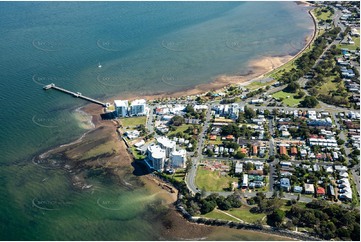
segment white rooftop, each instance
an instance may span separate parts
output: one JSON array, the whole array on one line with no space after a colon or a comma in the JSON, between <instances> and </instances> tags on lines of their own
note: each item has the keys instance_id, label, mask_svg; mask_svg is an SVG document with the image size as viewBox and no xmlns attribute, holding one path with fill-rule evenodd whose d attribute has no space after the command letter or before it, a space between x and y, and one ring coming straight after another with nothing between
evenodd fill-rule
<instances>
[{"instance_id":1,"label":"white rooftop","mask_svg":"<svg viewBox=\"0 0 361 242\"><path fill-rule=\"evenodd\" d=\"M158 145L152 145L148 147L148 149L151 153L153 158L156 159L161 159L165 157L165 150L164 150Z\"/></svg>"},{"instance_id":2,"label":"white rooftop","mask_svg":"<svg viewBox=\"0 0 361 242\"><path fill-rule=\"evenodd\" d=\"M185 156L186 154L186 150L182 149L177 151L176 150L171 153L172 156Z\"/></svg>"},{"instance_id":3,"label":"white rooftop","mask_svg":"<svg viewBox=\"0 0 361 242\"><path fill-rule=\"evenodd\" d=\"M146 100L144 99L138 99L133 101L132 100L131 105L143 105L144 104L145 105L146 104Z\"/></svg>"},{"instance_id":4,"label":"white rooftop","mask_svg":"<svg viewBox=\"0 0 361 242\"><path fill-rule=\"evenodd\" d=\"M171 148L175 147L176 144L175 141L173 141L167 138L167 137L162 136L158 138L157 137L157 142L161 144L162 146L167 148Z\"/></svg>"},{"instance_id":5,"label":"white rooftop","mask_svg":"<svg viewBox=\"0 0 361 242\"><path fill-rule=\"evenodd\" d=\"M116 107L128 107L128 100L114 100L114 103Z\"/></svg>"}]
</instances>

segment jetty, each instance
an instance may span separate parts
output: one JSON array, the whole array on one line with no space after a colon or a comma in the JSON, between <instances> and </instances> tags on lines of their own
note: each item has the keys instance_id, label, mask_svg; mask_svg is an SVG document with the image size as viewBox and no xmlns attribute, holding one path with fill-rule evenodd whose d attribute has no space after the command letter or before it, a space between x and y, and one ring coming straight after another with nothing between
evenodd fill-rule
<instances>
[{"instance_id":1,"label":"jetty","mask_svg":"<svg viewBox=\"0 0 361 242\"><path fill-rule=\"evenodd\" d=\"M74 97L80 98L86 100L103 106L104 107L108 106L107 105L107 104L97 100L83 95L79 92L73 92L63 88L57 86L53 83L46 85L42 88L45 90L53 89L72 95Z\"/></svg>"}]
</instances>

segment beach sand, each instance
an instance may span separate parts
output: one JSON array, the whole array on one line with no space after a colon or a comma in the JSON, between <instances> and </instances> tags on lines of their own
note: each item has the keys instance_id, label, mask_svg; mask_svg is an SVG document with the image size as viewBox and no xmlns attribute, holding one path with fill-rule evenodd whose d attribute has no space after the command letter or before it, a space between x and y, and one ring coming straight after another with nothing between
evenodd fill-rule
<instances>
[{"instance_id":1,"label":"beach sand","mask_svg":"<svg viewBox=\"0 0 361 242\"><path fill-rule=\"evenodd\" d=\"M220 91L226 86L232 84L237 84L245 86L264 77L268 73L292 60L295 56L288 55L286 56L282 56L276 57L268 56L258 59L250 61L249 67L252 71L244 75L232 75L234 76L224 75L216 77L214 81L206 84L201 84L194 87L190 89L183 90L175 92L171 92L157 93L153 95L143 95L135 93L131 93L119 96L114 97L104 101L112 103L113 101L118 99L123 100L130 100L140 99L153 100L167 98L175 98L198 95L203 94L209 91ZM82 108L82 110L89 114L94 115L93 120L95 122L99 122L100 120L98 116L102 112L102 108L95 104L89 104Z\"/></svg>"}]
</instances>

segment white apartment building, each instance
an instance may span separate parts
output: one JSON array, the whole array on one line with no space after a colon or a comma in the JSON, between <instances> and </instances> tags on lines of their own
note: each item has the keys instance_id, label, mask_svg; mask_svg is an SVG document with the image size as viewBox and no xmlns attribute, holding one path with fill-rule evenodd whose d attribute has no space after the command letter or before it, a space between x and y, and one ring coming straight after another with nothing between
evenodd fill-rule
<instances>
[{"instance_id":1,"label":"white apartment building","mask_svg":"<svg viewBox=\"0 0 361 242\"><path fill-rule=\"evenodd\" d=\"M114 100L115 111L116 111L118 117L124 117L128 116L128 100Z\"/></svg>"},{"instance_id":2,"label":"white apartment building","mask_svg":"<svg viewBox=\"0 0 361 242\"><path fill-rule=\"evenodd\" d=\"M165 154L165 150L163 149L158 145L153 144L149 146L147 150L147 155L148 159L152 162L153 168L155 170L161 170L164 168L164 164L166 156Z\"/></svg>"},{"instance_id":3,"label":"white apartment building","mask_svg":"<svg viewBox=\"0 0 361 242\"><path fill-rule=\"evenodd\" d=\"M173 168L185 168L186 166L186 150L182 149L178 151L173 151L170 156L171 156L171 164Z\"/></svg>"},{"instance_id":4,"label":"white apartment building","mask_svg":"<svg viewBox=\"0 0 361 242\"><path fill-rule=\"evenodd\" d=\"M139 99L137 100L133 100L135 101L131 102L130 109L130 115L133 116L142 116L146 115L146 100L144 99Z\"/></svg>"}]
</instances>

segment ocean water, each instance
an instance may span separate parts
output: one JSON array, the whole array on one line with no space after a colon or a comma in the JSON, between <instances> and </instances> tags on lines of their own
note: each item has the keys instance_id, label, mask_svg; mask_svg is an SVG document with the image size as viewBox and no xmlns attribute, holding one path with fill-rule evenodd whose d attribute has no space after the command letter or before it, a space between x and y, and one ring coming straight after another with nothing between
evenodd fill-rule
<instances>
[{"instance_id":1,"label":"ocean water","mask_svg":"<svg viewBox=\"0 0 361 242\"><path fill-rule=\"evenodd\" d=\"M246 74L249 70L248 65L250 61L265 56L279 56L297 53L305 44L305 38L312 33L312 20L307 13L307 9L292 2L0 2L0 126L0 193L2 198L0 204L0 239L31 239L58 240L69 239L138 240L157 239L158 234L152 227L151 219L146 216L149 204L156 202L155 198L142 188L132 192L97 180L92 181L100 189L95 192L74 192L65 174L58 170L47 170L33 164L30 159L36 154L79 137L89 126L86 122L87 116L75 110L88 103L53 90L43 91L41 86L51 83L103 100L118 94L139 95L181 90L213 81L215 77L224 74ZM105 207L101 204L122 204L122 207Z\"/></svg>"}]
</instances>

